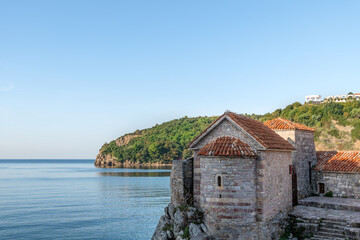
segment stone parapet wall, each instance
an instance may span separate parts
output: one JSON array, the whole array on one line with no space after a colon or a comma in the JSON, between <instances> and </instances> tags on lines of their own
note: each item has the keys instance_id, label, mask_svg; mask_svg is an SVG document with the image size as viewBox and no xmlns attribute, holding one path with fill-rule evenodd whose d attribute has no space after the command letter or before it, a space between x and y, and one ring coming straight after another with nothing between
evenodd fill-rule
<instances>
[{"instance_id":1,"label":"stone parapet wall","mask_svg":"<svg viewBox=\"0 0 360 240\"><path fill-rule=\"evenodd\" d=\"M325 183L325 193L331 191L333 192L333 196L337 197L360 198L360 174L354 173L343 173L327 172L323 172L313 171L313 175L315 176L315 180L313 186L315 192L319 193L319 183Z\"/></svg>"},{"instance_id":2,"label":"stone parapet wall","mask_svg":"<svg viewBox=\"0 0 360 240\"><path fill-rule=\"evenodd\" d=\"M186 204L192 204L193 198L193 158L185 160L173 160L172 165L172 169L170 177L171 178L170 182L171 186L171 203L176 207Z\"/></svg>"}]
</instances>

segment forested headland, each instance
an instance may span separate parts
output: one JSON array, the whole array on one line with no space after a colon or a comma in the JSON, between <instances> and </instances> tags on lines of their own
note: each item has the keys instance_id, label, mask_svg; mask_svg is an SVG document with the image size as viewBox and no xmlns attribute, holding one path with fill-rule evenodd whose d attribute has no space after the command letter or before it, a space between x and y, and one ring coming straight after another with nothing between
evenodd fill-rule
<instances>
[{"instance_id":1,"label":"forested headland","mask_svg":"<svg viewBox=\"0 0 360 240\"><path fill-rule=\"evenodd\" d=\"M177 159L184 159L192 156L192 151L187 148L189 142L199 134L218 117L217 116L211 117L185 117L166 122L147 129L139 130L122 136L117 139L103 145L100 150L100 154L104 156L109 156L119 162L131 162L139 164L150 163L168 163L172 160ZM315 105L311 104L303 104L296 102L287 106L283 109L278 109L273 112L262 115L254 114L243 114L249 117L262 121L270 120L275 118L280 117L315 128L315 141L317 150L360 150L360 101L352 100L343 103L335 102L323 103Z\"/></svg>"}]
</instances>

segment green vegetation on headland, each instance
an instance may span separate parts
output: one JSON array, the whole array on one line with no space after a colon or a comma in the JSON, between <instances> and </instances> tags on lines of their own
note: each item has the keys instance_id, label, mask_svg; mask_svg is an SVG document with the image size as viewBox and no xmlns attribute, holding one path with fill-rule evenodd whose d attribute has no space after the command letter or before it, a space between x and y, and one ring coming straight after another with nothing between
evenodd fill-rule
<instances>
[{"instance_id":1,"label":"green vegetation on headland","mask_svg":"<svg viewBox=\"0 0 360 240\"><path fill-rule=\"evenodd\" d=\"M116 142L116 140L104 144L100 151L103 154L109 154L117 159L117 161L123 162L128 161L139 163L155 162L168 163L172 160L177 159L181 159L191 157L192 153L187 147L190 141L198 135L204 129L216 119L216 117L198 117L192 118L184 117L179 119L173 120L153 127L148 129L138 130L133 133L125 136L133 135L137 135L139 136L131 139L128 144L123 145Z\"/></svg>"},{"instance_id":2,"label":"green vegetation on headland","mask_svg":"<svg viewBox=\"0 0 360 240\"><path fill-rule=\"evenodd\" d=\"M305 104L303 105L297 102L287 106L283 109L278 109L271 113L263 115L252 115L252 117L262 121L270 120L275 118L280 117L308 126L312 127L316 129L315 136L315 142L317 150L360 150L360 101L354 100L355 99L344 102L333 102L323 103L315 105L311 104Z\"/></svg>"},{"instance_id":3,"label":"green vegetation on headland","mask_svg":"<svg viewBox=\"0 0 360 240\"><path fill-rule=\"evenodd\" d=\"M138 130L103 145L100 151L101 155L109 155L120 162L128 161L141 164L146 163L168 163L172 160L177 159L184 159L189 157L193 154L187 147L190 141L205 129L217 117L198 117L192 118L184 117L179 119L173 120L153 127L148 129ZM262 121L270 120L275 118L280 117L312 127L316 129L315 136L316 146L318 150L360 150L360 101L353 100L343 103L338 103L332 102L315 105L309 104L301 104L296 102L282 109L278 109L273 112L262 115L251 114L246 116Z\"/></svg>"}]
</instances>

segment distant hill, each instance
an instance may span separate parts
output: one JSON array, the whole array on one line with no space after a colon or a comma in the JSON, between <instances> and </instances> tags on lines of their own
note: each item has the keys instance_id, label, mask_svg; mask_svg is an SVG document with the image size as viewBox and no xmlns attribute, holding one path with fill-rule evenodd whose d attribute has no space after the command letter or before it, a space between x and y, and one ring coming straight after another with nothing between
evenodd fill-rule
<instances>
[{"instance_id":1,"label":"distant hill","mask_svg":"<svg viewBox=\"0 0 360 240\"><path fill-rule=\"evenodd\" d=\"M199 134L204 129L216 119L216 117L198 117L192 118L184 117L182 118L163 123L159 125L157 124L153 127L148 129L138 130L133 133L124 136L103 145L97 158L101 157L102 159L106 158L99 155L107 155L107 159L115 158L117 161L124 162L128 161L141 164L146 163L153 163L157 162L164 163L168 163L172 160L177 159L189 158L193 153L187 149L188 143Z\"/></svg>"},{"instance_id":2,"label":"distant hill","mask_svg":"<svg viewBox=\"0 0 360 240\"><path fill-rule=\"evenodd\" d=\"M354 100L349 100L348 102L340 103L331 102L329 103L324 103L316 105L308 104L303 105L297 102L287 106L283 109L278 109L271 113L263 115L254 115L255 118L261 121L269 120L278 117L280 117L312 127L316 129L315 136L316 150L360 150L360 101Z\"/></svg>"},{"instance_id":3,"label":"distant hill","mask_svg":"<svg viewBox=\"0 0 360 240\"><path fill-rule=\"evenodd\" d=\"M160 124L148 129L138 130L133 133L127 134L117 139L103 145L97 158L102 159L111 159L121 162L131 162L140 164L149 163L168 163L174 159L182 159L190 157L192 153L187 147L190 141L205 129L217 117L198 117L192 118L184 117L179 119L174 120ZM262 115L251 114L246 116L262 121L270 120L275 118L280 117L312 127L316 129L315 136L315 141L317 150L360 150L360 101L353 100L345 103L325 103L317 105L294 103L282 109L278 109L273 112Z\"/></svg>"}]
</instances>

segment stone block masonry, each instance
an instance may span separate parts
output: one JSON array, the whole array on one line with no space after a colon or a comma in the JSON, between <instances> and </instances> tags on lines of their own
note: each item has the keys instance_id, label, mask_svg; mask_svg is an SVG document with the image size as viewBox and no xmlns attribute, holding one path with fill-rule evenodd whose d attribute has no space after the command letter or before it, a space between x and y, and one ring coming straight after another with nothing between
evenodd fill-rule
<instances>
[{"instance_id":1,"label":"stone block masonry","mask_svg":"<svg viewBox=\"0 0 360 240\"><path fill-rule=\"evenodd\" d=\"M319 183L324 183L324 193L331 191L333 192L333 196L336 197L359 198L360 198L360 174L356 173L351 173L323 172L313 171L313 176L315 176L315 180L313 186L315 192L319 193Z\"/></svg>"},{"instance_id":2,"label":"stone block masonry","mask_svg":"<svg viewBox=\"0 0 360 240\"><path fill-rule=\"evenodd\" d=\"M314 139L314 135L312 131L294 130L273 130L278 134L293 145L297 150L292 153L292 162L293 168L297 174L297 183L298 199L302 199L311 195L311 186L312 182L311 169L317 162L316 155Z\"/></svg>"},{"instance_id":3,"label":"stone block masonry","mask_svg":"<svg viewBox=\"0 0 360 240\"><path fill-rule=\"evenodd\" d=\"M186 204L192 204L193 200L193 158L185 160L173 160L172 165L172 169L170 177L171 178L170 182L171 186L171 203L176 207Z\"/></svg>"},{"instance_id":4,"label":"stone block masonry","mask_svg":"<svg viewBox=\"0 0 360 240\"><path fill-rule=\"evenodd\" d=\"M223 136L228 136L237 138L242 140L257 149L261 148L261 145L252 138L247 135L244 131L237 128L230 122L227 120L225 120L220 124L202 139L196 146L194 158L194 202L195 206L200 207L200 182L201 178L200 165L200 161L198 155L197 157L197 152L208 143L218 137Z\"/></svg>"},{"instance_id":5,"label":"stone block masonry","mask_svg":"<svg viewBox=\"0 0 360 240\"><path fill-rule=\"evenodd\" d=\"M201 184L200 189L201 194L200 199L201 207L204 212L205 220L209 233L217 239L237 239L242 236L246 239L257 239L257 225L255 220L256 210L256 193L255 180L256 174L255 169L256 159L246 158L228 158L200 157ZM221 177L221 186L219 186L217 177Z\"/></svg>"}]
</instances>

